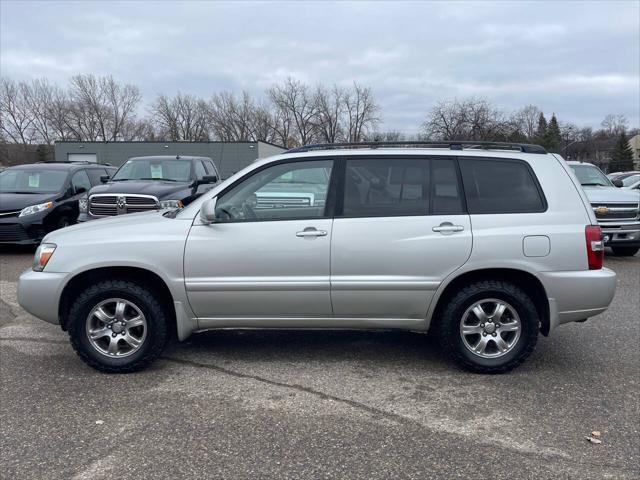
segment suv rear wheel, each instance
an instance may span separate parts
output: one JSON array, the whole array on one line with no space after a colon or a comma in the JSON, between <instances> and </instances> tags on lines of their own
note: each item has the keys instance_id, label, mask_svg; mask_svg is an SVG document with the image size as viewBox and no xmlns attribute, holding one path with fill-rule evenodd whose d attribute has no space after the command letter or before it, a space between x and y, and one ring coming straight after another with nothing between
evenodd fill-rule
<instances>
[{"instance_id":1,"label":"suv rear wheel","mask_svg":"<svg viewBox=\"0 0 640 480\"><path fill-rule=\"evenodd\" d=\"M154 293L136 282L122 280L101 282L89 287L81 293L71 307L67 323L72 345L81 359L94 368L108 373L123 373L136 371L145 367L161 354L169 339L169 325L167 312L155 298Z\"/></svg>"},{"instance_id":2,"label":"suv rear wheel","mask_svg":"<svg viewBox=\"0 0 640 480\"><path fill-rule=\"evenodd\" d=\"M539 318L537 310L529 295L515 285L507 281L489 280L476 282L464 288L452 297L445 307L437 325L437 334L442 347L459 365L468 370L479 373L500 373L509 371L525 361L536 345L539 327Z\"/></svg>"}]
</instances>

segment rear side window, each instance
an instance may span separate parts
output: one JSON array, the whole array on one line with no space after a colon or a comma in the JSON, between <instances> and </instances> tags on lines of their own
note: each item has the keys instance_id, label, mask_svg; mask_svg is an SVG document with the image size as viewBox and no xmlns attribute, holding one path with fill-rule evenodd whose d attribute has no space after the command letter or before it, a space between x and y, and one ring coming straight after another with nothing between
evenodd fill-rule
<instances>
[{"instance_id":1,"label":"rear side window","mask_svg":"<svg viewBox=\"0 0 640 480\"><path fill-rule=\"evenodd\" d=\"M490 159L470 159L460 158L460 164L469 213L474 214L517 213L529 213L542 212L546 210L546 203L532 171L526 163L512 160Z\"/></svg>"},{"instance_id":2,"label":"rear side window","mask_svg":"<svg viewBox=\"0 0 640 480\"><path fill-rule=\"evenodd\" d=\"M416 216L434 214L453 214L464 212L454 161L449 159L438 160L434 159L417 159L397 157L375 159L349 159L346 163L343 211L343 216Z\"/></svg>"}]
</instances>

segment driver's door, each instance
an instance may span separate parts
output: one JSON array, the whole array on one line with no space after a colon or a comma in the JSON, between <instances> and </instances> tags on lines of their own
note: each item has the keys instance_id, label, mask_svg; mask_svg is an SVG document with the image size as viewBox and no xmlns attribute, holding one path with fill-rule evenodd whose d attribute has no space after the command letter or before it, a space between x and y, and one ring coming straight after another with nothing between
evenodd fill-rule
<instances>
[{"instance_id":1,"label":"driver's door","mask_svg":"<svg viewBox=\"0 0 640 480\"><path fill-rule=\"evenodd\" d=\"M216 223L203 226L197 218L187 240L184 263L186 288L191 306L200 319L234 318L248 326L260 325L259 320L277 317L317 316L324 317L332 315L330 292L330 245L333 219L325 207L333 164L332 160L289 160L263 168L238 181L218 196L216 206Z\"/></svg>"}]
</instances>

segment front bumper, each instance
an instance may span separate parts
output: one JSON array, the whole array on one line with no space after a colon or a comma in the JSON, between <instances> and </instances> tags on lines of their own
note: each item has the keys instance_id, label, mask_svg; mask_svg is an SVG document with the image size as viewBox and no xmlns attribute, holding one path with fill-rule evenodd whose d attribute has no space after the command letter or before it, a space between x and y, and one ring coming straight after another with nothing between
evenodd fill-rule
<instances>
[{"instance_id":1,"label":"front bumper","mask_svg":"<svg viewBox=\"0 0 640 480\"><path fill-rule=\"evenodd\" d=\"M50 323L56 324L60 324L58 313L59 301L62 290L65 284L67 273L35 272L32 270L25 270L19 278L17 291L18 295L18 302L26 311L35 316Z\"/></svg>"},{"instance_id":2,"label":"front bumper","mask_svg":"<svg viewBox=\"0 0 640 480\"><path fill-rule=\"evenodd\" d=\"M0 244L34 245L39 244L46 234L46 229L44 223L45 213L37 213L37 214L21 217L16 216L4 217L0 217Z\"/></svg>"},{"instance_id":3,"label":"front bumper","mask_svg":"<svg viewBox=\"0 0 640 480\"><path fill-rule=\"evenodd\" d=\"M586 319L604 312L610 304L614 297L617 283L617 277L615 272L607 268L596 270L553 272L543 272L538 275L547 293L550 309L550 320L549 331L562 324Z\"/></svg>"},{"instance_id":4,"label":"front bumper","mask_svg":"<svg viewBox=\"0 0 640 480\"><path fill-rule=\"evenodd\" d=\"M626 224L610 224L602 222L598 222L603 232L605 246L638 247L640 246L640 223Z\"/></svg>"}]
</instances>

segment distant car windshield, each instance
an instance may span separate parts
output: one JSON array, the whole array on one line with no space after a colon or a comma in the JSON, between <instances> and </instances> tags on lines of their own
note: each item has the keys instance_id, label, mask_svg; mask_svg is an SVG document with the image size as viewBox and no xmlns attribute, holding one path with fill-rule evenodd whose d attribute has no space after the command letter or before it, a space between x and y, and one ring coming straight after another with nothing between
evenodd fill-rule
<instances>
[{"instance_id":1,"label":"distant car windshield","mask_svg":"<svg viewBox=\"0 0 640 480\"><path fill-rule=\"evenodd\" d=\"M627 187L632 185L640 180L640 174L634 174L622 179L623 186Z\"/></svg>"},{"instance_id":2,"label":"distant car windshield","mask_svg":"<svg viewBox=\"0 0 640 480\"><path fill-rule=\"evenodd\" d=\"M570 165L582 186L614 186L611 182L600 169L592 165Z\"/></svg>"},{"instance_id":3,"label":"distant car windshield","mask_svg":"<svg viewBox=\"0 0 640 480\"><path fill-rule=\"evenodd\" d=\"M17 169L13 168L0 172L0 192L5 193L55 193L61 191L64 185L68 173L66 170L38 169Z\"/></svg>"},{"instance_id":4,"label":"distant car windshield","mask_svg":"<svg viewBox=\"0 0 640 480\"><path fill-rule=\"evenodd\" d=\"M184 182L188 182L191 177L191 162L186 160L168 159L164 160L154 159L141 159L135 160L131 159L122 165L112 178L112 181L137 180L158 180Z\"/></svg>"}]
</instances>

